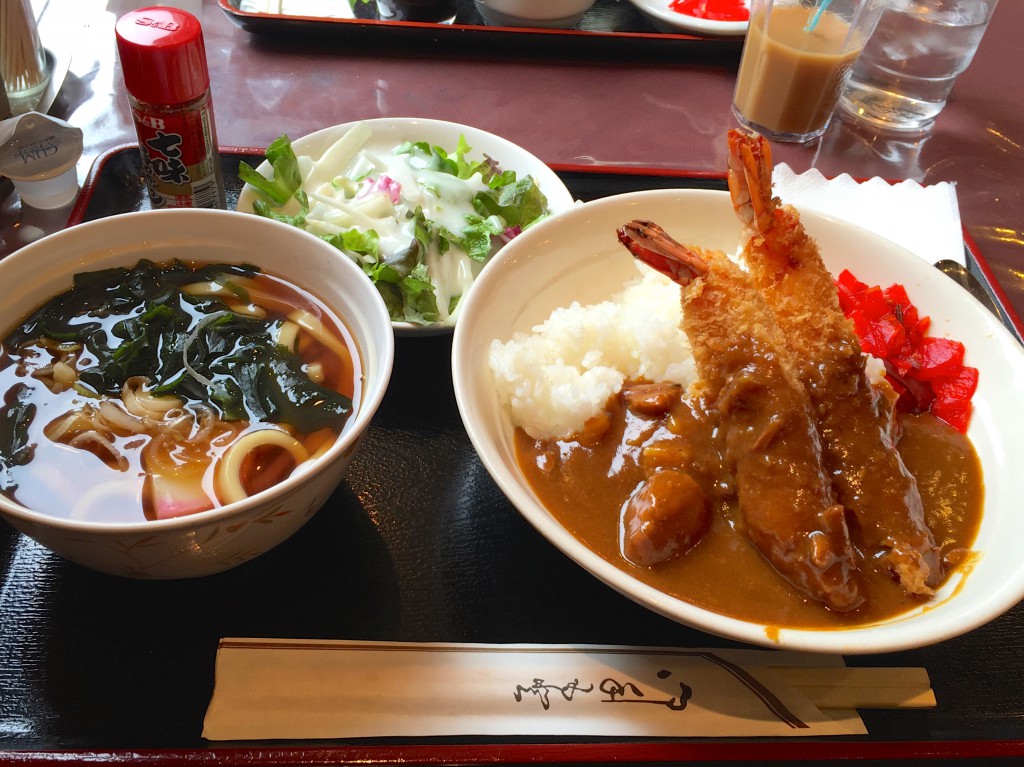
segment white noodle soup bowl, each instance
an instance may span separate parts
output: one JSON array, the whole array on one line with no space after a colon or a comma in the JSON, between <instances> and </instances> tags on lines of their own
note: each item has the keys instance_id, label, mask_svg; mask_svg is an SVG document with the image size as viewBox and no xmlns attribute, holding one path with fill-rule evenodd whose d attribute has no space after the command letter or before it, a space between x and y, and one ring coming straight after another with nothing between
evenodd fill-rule
<instances>
[{"instance_id":1,"label":"white noodle soup bowl","mask_svg":"<svg viewBox=\"0 0 1024 767\"><path fill-rule=\"evenodd\" d=\"M979 368L980 378L968 434L981 462L985 484L982 516L969 567L954 573L932 599L907 612L867 625L816 630L758 623L711 611L653 588L594 552L562 525L545 506L518 465L514 444L515 425L500 398L488 362L489 346L544 322L555 308L606 301L641 273L616 237L617 228L634 219L651 219L681 242L732 253L739 246L740 226L727 192L700 190L658 190L630 193L592 201L550 218L511 241L483 271L465 305L453 339L453 378L456 401L469 436L486 470L523 517L568 557L605 584L658 614L712 634L765 647L835 654L862 654L890 652L933 644L970 631L1001 615L1024 598L1024 561L1017 542L1024 539L1024 515L1020 514L1018 468L1024 465L1024 418L1020 405L1024 384L1024 350L1008 330L970 294L918 256L871 232L836 219L810 213L801 214L804 224L820 245L826 264L834 276L847 267L862 281L874 285L903 284L923 315L931 316L930 335L952 337L966 344L965 364Z\"/></svg>"},{"instance_id":2,"label":"white noodle soup bowl","mask_svg":"<svg viewBox=\"0 0 1024 767\"><path fill-rule=\"evenodd\" d=\"M163 579L199 577L231 569L256 557L286 540L314 515L340 483L388 387L394 358L394 337L386 307L374 286L351 260L324 241L294 227L264 218L221 210L175 209L127 213L80 224L32 243L0 261L0 304L3 308L2 332L5 337L29 314L52 297L70 288L75 273L115 267L132 267L144 258L159 264L180 258L184 262L250 264L286 280L316 297L343 320L359 353L363 377L355 407L338 438L324 453L305 463L279 484L240 500L208 511L156 521L114 522L75 520L35 511L0 495L0 514L10 525L62 557L100 572L136 578Z\"/></svg>"}]
</instances>

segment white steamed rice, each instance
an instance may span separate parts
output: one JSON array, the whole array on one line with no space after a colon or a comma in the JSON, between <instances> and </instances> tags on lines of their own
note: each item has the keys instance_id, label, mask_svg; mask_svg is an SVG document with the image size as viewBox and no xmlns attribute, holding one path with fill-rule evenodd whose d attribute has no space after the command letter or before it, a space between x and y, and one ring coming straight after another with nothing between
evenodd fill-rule
<instances>
[{"instance_id":1,"label":"white steamed rice","mask_svg":"<svg viewBox=\"0 0 1024 767\"><path fill-rule=\"evenodd\" d=\"M545 322L533 328L531 333L516 333L510 341L493 340L489 352L489 363L502 405L509 409L513 421L535 439L566 437L582 430L585 422L602 410L610 397L618 392L626 379L642 378L655 382L673 382L688 386L697 378L687 338L681 329L680 286L652 271L646 271L643 277L627 283L619 293L602 303L583 306L576 302L567 307L556 309Z\"/></svg>"}]
</instances>

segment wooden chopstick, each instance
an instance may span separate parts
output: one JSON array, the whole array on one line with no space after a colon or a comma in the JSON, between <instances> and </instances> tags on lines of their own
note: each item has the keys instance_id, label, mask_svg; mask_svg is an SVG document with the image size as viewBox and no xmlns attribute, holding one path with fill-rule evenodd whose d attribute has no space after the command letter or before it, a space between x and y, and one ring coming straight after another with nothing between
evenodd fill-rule
<instances>
[{"instance_id":1,"label":"wooden chopstick","mask_svg":"<svg viewBox=\"0 0 1024 767\"><path fill-rule=\"evenodd\" d=\"M799 667L772 667L763 670L764 674L803 693L820 709L883 708L927 708L937 706L926 668L851 667L831 668Z\"/></svg>"}]
</instances>

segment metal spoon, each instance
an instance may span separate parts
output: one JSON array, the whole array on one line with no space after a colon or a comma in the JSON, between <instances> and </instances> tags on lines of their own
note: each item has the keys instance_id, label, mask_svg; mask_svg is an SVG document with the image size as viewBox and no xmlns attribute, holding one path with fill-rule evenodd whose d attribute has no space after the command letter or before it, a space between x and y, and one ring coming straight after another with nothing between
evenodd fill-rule
<instances>
[{"instance_id":1,"label":"metal spoon","mask_svg":"<svg viewBox=\"0 0 1024 767\"><path fill-rule=\"evenodd\" d=\"M965 289L1006 325L1007 318L1002 308L992 295L986 290L982 282L963 265L951 259L944 259L934 263L935 267L955 281Z\"/></svg>"}]
</instances>

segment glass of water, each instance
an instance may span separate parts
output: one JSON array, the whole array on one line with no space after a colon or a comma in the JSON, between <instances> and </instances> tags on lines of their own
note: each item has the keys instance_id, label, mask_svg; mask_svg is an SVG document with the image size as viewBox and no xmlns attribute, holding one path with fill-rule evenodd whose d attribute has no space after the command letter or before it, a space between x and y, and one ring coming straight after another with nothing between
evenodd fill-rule
<instances>
[{"instance_id":1,"label":"glass of water","mask_svg":"<svg viewBox=\"0 0 1024 767\"><path fill-rule=\"evenodd\" d=\"M860 119L878 126L900 131L921 131L929 128L944 107L957 76L966 69L972 60L997 4L998 0L888 0L886 8L864 50L851 72L839 100L842 109Z\"/></svg>"}]
</instances>

